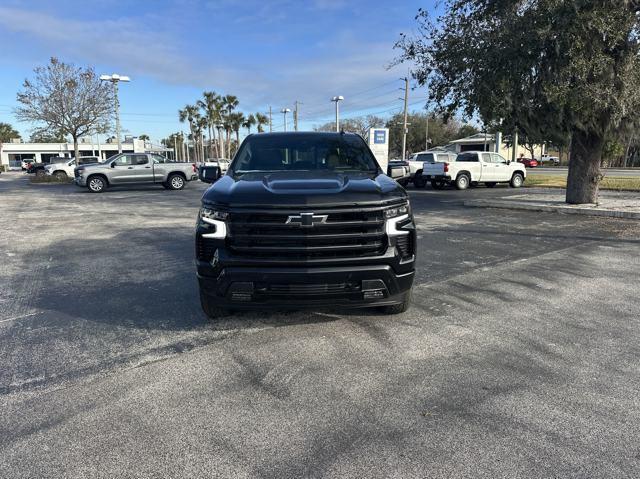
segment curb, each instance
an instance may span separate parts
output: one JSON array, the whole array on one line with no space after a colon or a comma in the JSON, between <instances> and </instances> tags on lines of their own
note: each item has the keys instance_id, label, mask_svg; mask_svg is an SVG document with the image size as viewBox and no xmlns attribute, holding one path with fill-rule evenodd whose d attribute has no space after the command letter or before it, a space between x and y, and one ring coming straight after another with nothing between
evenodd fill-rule
<instances>
[{"instance_id":1,"label":"curb","mask_svg":"<svg viewBox=\"0 0 640 479\"><path fill-rule=\"evenodd\" d=\"M610 217L632 219L636 219L640 220L640 212L623 211L608 209L596 209L565 206L561 206L538 204L526 204L508 200L464 200L463 205L469 207L498 208L505 209L550 212L591 216Z\"/></svg>"}]
</instances>

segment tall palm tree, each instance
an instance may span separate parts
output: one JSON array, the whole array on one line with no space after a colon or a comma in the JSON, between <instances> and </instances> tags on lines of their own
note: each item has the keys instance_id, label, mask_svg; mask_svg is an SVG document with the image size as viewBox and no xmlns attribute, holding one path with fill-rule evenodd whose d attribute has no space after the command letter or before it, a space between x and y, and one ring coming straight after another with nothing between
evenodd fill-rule
<instances>
[{"instance_id":1,"label":"tall palm tree","mask_svg":"<svg viewBox=\"0 0 640 479\"><path fill-rule=\"evenodd\" d=\"M246 128L249 135L251 134L251 129L253 125L256 125L257 121L254 115L253 114L249 114L246 118L242 125L245 129Z\"/></svg>"},{"instance_id":2,"label":"tall palm tree","mask_svg":"<svg viewBox=\"0 0 640 479\"><path fill-rule=\"evenodd\" d=\"M231 132L235 130L233 130L233 125L230 120L232 115L234 111L238 106L239 102L238 98L234 95L225 95L222 99L223 119L223 123L226 134L227 152L229 158L231 155Z\"/></svg>"},{"instance_id":3,"label":"tall palm tree","mask_svg":"<svg viewBox=\"0 0 640 479\"><path fill-rule=\"evenodd\" d=\"M236 139L236 152L240 145L239 136L240 129L242 128L246 121L243 113L238 112L232 114L231 119L231 123L232 129L235 133Z\"/></svg>"},{"instance_id":4,"label":"tall palm tree","mask_svg":"<svg viewBox=\"0 0 640 479\"><path fill-rule=\"evenodd\" d=\"M198 106L203 110L205 118L207 119L207 125L209 136L210 157L214 157L214 146L216 151L215 157L219 157L220 155L216 142L212 141L215 135L216 127L219 123L221 119L221 112L223 104L222 99L219 95L214 92L203 92L203 99L197 102Z\"/></svg>"},{"instance_id":5,"label":"tall palm tree","mask_svg":"<svg viewBox=\"0 0 640 479\"><path fill-rule=\"evenodd\" d=\"M199 116L198 107L194 105L187 105L181 110L179 110L179 120L181 123L188 122L191 135L192 138L195 138L195 119ZM196 151L194 148L194 156L196 156Z\"/></svg>"},{"instance_id":6,"label":"tall palm tree","mask_svg":"<svg viewBox=\"0 0 640 479\"><path fill-rule=\"evenodd\" d=\"M268 117L264 114L260 113L256 113L255 116L257 127L258 132L261 133L265 131L262 127L263 125L267 125L269 122Z\"/></svg>"},{"instance_id":7,"label":"tall palm tree","mask_svg":"<svg viewBox=\"0 0 640 479\"><path fill-rule=\"evenodd\" d=\"M200 158L203 163L205 159L205 152L203 138L203 133L209 124L208 118L203 116L197 115L199 116L195 119L197 130L197 138L200 144Z\"/></svg>"}]
</instances>

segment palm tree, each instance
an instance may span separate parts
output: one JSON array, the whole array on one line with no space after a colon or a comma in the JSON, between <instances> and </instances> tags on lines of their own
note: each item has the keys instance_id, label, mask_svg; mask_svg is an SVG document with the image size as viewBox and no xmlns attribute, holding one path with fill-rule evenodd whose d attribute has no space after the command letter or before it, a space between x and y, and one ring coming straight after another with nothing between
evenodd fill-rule
<instances>
[{"instance_id":1,"label":"palm tree","mask_svg":"<svg viewBox=\"0 0 640 479\"><path fill-rule=\"evenodd\" d=\"M270 122L269 121L267 116L261 113L256 113L255 116L256 123L258 132L260 133L264 132L263 128L261 126L266 125Z\"/></svg>"},{"instance_id":2,"label":"palm tree","mask_svg":"<svg viewBox=\"0 0 640 479\"><path fill-rule=\"evenodd\" d=\"M181 110L179 110L179 121L183 123L183 122L187 121L188 122L191 135L192 138L195 138L195 119L199 114L197 106L193 105L187 105ZM194 148L194 156L196 156L196 152Z\"/></svg>"},{"instance_id":3,"label":"palm tree","mask_svg":"<svg viewBox=\"0 0 640 479\"><path fill-rule=\"evenodd\" d=\"M246 128L249 135L251 134L251 129L253 125L256 125L257 121L254 115L253 114L249 114L246 118L242 125L245 129Z\"/></svg>"},{"instance_id":4,"label":"palm tree","mask_svg":"<svg viewBox=\"0 0 640 479\"><path fill-rule=\"evenodd\" d=\"M138 139L145 141L149 141L150 138L149 137L147 134L142 134L138 136Z\"/></svg>"},{"instance_id":5,"label":"palm tree","mask_svg":"<svg viewBox=\"0 0 640 479\"><path fill-rule=\"evenodd\" d=\"M215 135L215 128L219 123L221 119L221 112L223 105L222 98L214 92L203 92L203 99L197 102L198 106L203 110L205 118L207 119L207 125L209 136L210 156L214 157L215 156L219 157L220 153L216 144L212 140ZM214 146L216 149L216 154L214 155Z\"/></svg>"},{"instance_id":6,"label":"palm tree","mask_svg":"<svg viewBox=\"0 0 640 479\"><path fill-rule=\"evenodd\" d=\"M231 155L231 131L233 131L233 126L230 121L230 116L233 112L239 105L239 101L237 97L233 95L225 95L222 99L223 119L222 123L224 127L226 134L227 151L229 158Z\"/></svg>"},{"instance_id":7,"label":"palm tree","mask_svg":"<svg viewBox=\"0 0 640 479\"><path fill-rule=\"evenodd\" d=\"M200 143L200 158L202 162L204 162L205 156L204 144L203 139L203 131L208 127L209 123L208 118L198 115L195 120L196 122L197 134L197 138Z\"/></svg>"},{"instance_id":8,"label":"palm tree","mask_svg":"<svg viewBox=\"0 0 640 479\"><path fill-rule=\"evenodd\" d=\"M244 125L245 121L244 113L238 112L230 114L230 126L232 131L235 132L236 140L236 151L240 144L239 139L239 134L240 128Z\"/></svg>"}]
</instances>

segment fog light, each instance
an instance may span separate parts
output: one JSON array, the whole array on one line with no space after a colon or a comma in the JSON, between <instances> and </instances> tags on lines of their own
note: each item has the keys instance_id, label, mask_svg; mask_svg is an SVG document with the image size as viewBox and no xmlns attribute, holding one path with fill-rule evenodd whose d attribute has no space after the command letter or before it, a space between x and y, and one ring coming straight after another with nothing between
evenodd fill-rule
<instances>
[{"instance_id":1,"label":"fog light","mask_svg":"<svg viewBox=\"0 0 640 479\"><path fill-rule=\"evenodd\" d=\"M382 290L374 290L370 291L364 291L363 295L365 300L366 299L375 299L384 298L384 291Z\"/></svg>"},{"instance_id":2,"label":"fog light","mask_svg":"<svg viewBox=\"0 0 640 479\"><path fill-rule=\"evenodd\" d=\"M239 292L236 292L232 293L231 298L233 301L244 302L250 302L252 298L252 294L251 293Z\"/></svg>"}]
</instances>

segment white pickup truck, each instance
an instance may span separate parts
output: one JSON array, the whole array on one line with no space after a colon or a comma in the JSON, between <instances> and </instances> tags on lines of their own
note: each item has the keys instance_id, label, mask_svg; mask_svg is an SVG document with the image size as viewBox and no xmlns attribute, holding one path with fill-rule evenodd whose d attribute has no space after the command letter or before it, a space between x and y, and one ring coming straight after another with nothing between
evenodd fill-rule
<instances>
[{"instance_id":1,"label":"white pickup truck","mask_svg":"<svg viewBox=\"0 0 640 479\"><path fill-rule=\"evenodd\" d=\"M424 163L422 175L425 181L430 181L433 189L441 189L447 184L454 184L457 189L462 190L467 188L472 184L483 183L488 187L493 187L498 183L508 183L512 187L517 188L522 186L526 177L526 171L523 164L509 161L497 153L478 151L467 151L459 154L454 162L446 162Z\"/></svg>"},{"instance_id":2,"label":"white pickup truck","mask_svg":"<svg viewBox=\"0 0 640 479\"><path fill-rule=\"evenodd\" d=\"M423 166L425 163L444 162L448 162L455 161L456 154L452 152L442 151L430 151L428 150L415 153L409 157L410 178L416 188L425 188L427 181L423 176Z\"/></svg>"}]
</instances>

